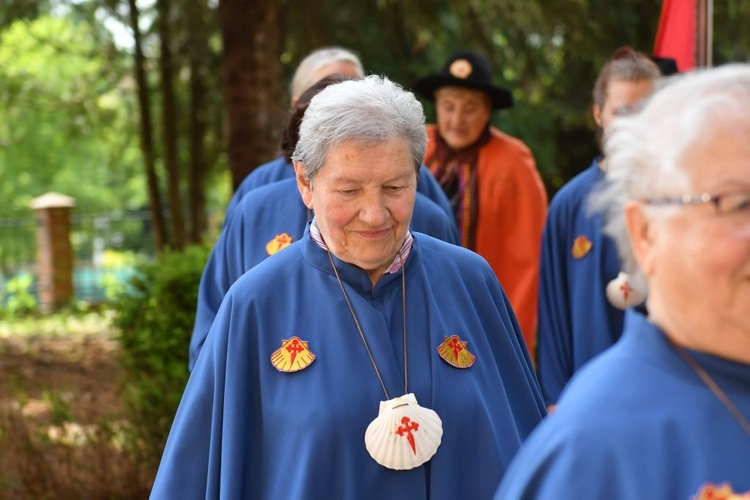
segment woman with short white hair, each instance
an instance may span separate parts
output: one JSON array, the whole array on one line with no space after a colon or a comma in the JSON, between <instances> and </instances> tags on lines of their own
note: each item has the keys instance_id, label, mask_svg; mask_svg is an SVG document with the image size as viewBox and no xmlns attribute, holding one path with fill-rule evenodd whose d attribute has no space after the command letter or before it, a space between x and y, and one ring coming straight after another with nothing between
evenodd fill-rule
<instances>
[{"instance_id":1,"label":"woman with short white hair","mask_svg":"<svg viewBox=\"0 0 750 500\"><path fill-rule=\"evenodd\" d=\"M504 500L523 498L631 499L746 498L750 491L750 65L740 64L683 75L656 92L640 114L615 120L604 145L608 160L607 186L593 204L607 212L607 230L617 241L623 262L647 285L646 315L629 310L623 335L619 342L582 369L565 389L556 411L531 436L509 470L496 496Z\"/></svg>"},{"instance_id":2,"label":"woman with short white hair","mask_svg":"<svg viewBox=\"0 0 750 500\"><path fill-rule=\"evenodd\" d=\"M315 214L303 237L240 276L226 295L193 370L173 424L152 493L152 498L445 499L490 497L521 442L542 419L545 409L533 368L509 302L487 262L471 251L408 229L415 201L418 173L426 145L423 109L414 96L383 77L374 76L330 85L313 97L305 114L293 157L298 187L305 205Z\"/></svg>"}]
</instances>

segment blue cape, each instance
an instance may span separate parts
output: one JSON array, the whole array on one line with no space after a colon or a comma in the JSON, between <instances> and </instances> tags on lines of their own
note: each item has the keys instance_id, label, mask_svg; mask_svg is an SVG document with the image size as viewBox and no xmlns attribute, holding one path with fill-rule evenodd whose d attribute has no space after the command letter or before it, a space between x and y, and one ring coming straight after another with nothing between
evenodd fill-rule
<instances>
[{"instance_id":1,"label":"blue cape","mask_svg":"<svg viewBox=\"0 0 750 500\"><path fill-rule=\"evenodd\" d=\"M547 405L556 403L562 390L576 370L596 355L614 344L622 333L624 312L612 306L605 295L606 286L621 271L615 242L603 233L603 220L601 214L589 215L587 208L588 196L604 178L595 159L590 167L575 177L558 192L550 205L542 240L540 272L536 367ZM577 258L572 253L575 239L583 236L592 246L584 256Z\"/></svg>"},{"instance_id":2,"label":"blue cape","mask_svg":"<svg viewBox=\"0 0 750 500\"><path fill-rule=\"evenodd\" d=\"M190 345L189 368L192 369L224 295L237 278L269 256L266 246L281 234L295 242L302 237L307 220L311 217L302 201L295 178L288 178L250 191L228 215L222 233L213 250L206 265L200 282L195 323ZM411 228L451 243L458 244L458 237L455 221L421 193L417 193L411 224Z\"/></svg>"},{"instance_id":3,"label":"blue cape","mask_svg":"<svg viewBox=\"0 0 750 500\"><path fill-rule=\"evenodd\" d=\"M691 499L705 487L726 484L736 493L750 493L750 438L728 410L670 345L662 332L644 316L628 309L625 322L625 332L616 345L593 360L575 375L562 395L556 411L533 433L512 464L495 498L503 500L561 498L592 499ZM743 415L750 416L750 365L689 351L694 358L710 375Z\"/></svg>"},{"instance_id":4,"label":"blue cape","mask_svg":"<svg viewBox=\"0 0 750 500\"><path fill-rule=\"evenodd\" d=\"M520 444L544 416L545 408L522 336L510 306L491 268L479 255L417 232L404 269L386 275L373 287L363 270L333 258L390 397L401 396L405 388L401 272L405 272L408 389L421 405L435 410L443 421L442 443L430 462L407 471L390 470L376 463L367 453L364 442L365 429L376 416L384 393L325 252L306 235L303 239L251 269L234 283L224 300L187 385L170 434L152 493L152 499L196 498L423 499L490 498ZM291 373L276 370L270 359L286 339L295 336L305 343L316 358L304 369ZM438 347L451 335L458 335L476 359L472 366L458 369L440 358Z\"/></svg>"}]
</instances>

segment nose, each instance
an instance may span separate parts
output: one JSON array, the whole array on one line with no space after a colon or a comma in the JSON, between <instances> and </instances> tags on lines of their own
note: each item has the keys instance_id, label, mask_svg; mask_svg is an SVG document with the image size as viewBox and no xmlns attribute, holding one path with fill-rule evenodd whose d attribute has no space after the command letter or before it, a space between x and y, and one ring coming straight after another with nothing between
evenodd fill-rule
<instances>
[{"instance_id":1,"label":"nose","mask_svg":"<svg viewBox=\"0 0 750 500\"><path fill-rule=\"evenodd\" d=\"M461 125L462 119L462 113L458 110L451 110L448 115L448 123L451 128L457 128Z\"/></svg>"},{"instance_id":2,"label":"nose","mask_svg":"<svg viewBox=\"0 0 750 500\"><path fill-rule=\"evenodd\" d=\"M383 194L379 191L375 192L369 193L362 199L362 203L359 210L359 218L369 226L373 228L382 228L390 217L390 213L384 201Z\"/></svg>"}]
</instances>

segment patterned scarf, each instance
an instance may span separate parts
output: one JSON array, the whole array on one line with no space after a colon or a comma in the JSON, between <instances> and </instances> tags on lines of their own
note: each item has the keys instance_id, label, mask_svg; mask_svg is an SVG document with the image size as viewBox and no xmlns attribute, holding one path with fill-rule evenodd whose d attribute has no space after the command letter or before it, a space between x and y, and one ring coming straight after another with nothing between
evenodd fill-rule
<instances>
[{"instance_id":1,"label":"patterned scarf","mask_svg":"<svg viewBox=\"0 0 750 500\"><path fill-rule=\"evenodd\" d=\"M488 126L478 140L471 146L459 151L452 150L439 134L437 134L435 152L424 162L430 171L440 184L449 199L453 213L457 223L462 246L469 249L474 250L475 246L476 226L478 210L477 199L477 165L480 148L490 139L490 131Z\"/></svg>"}]
</instances>

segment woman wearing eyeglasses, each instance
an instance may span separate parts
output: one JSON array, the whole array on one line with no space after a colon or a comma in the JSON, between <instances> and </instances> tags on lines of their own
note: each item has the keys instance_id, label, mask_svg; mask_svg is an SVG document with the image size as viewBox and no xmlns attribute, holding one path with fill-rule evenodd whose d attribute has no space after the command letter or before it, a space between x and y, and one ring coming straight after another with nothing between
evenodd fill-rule
<instances>
[{"instance_id":1,"label":"woman wearing eyeglasses","mask_svg":"<svg viewBox=\"0 0 750 500\"><path fill-rule=\"evenodd\" d=\"M735 65L689 74L657 91L640 114L615 121L604 145L608 160L607 186L598 196L596 205L607 208L607 231L616 239L623 261L648 284L647 316L629 310L620 342L579 371L563 394L556 412L534 432L510 467L496 498L557 498L660 499L747 498L750 494L750 199L750 65Z\"/></svg>"}]
</instances>

